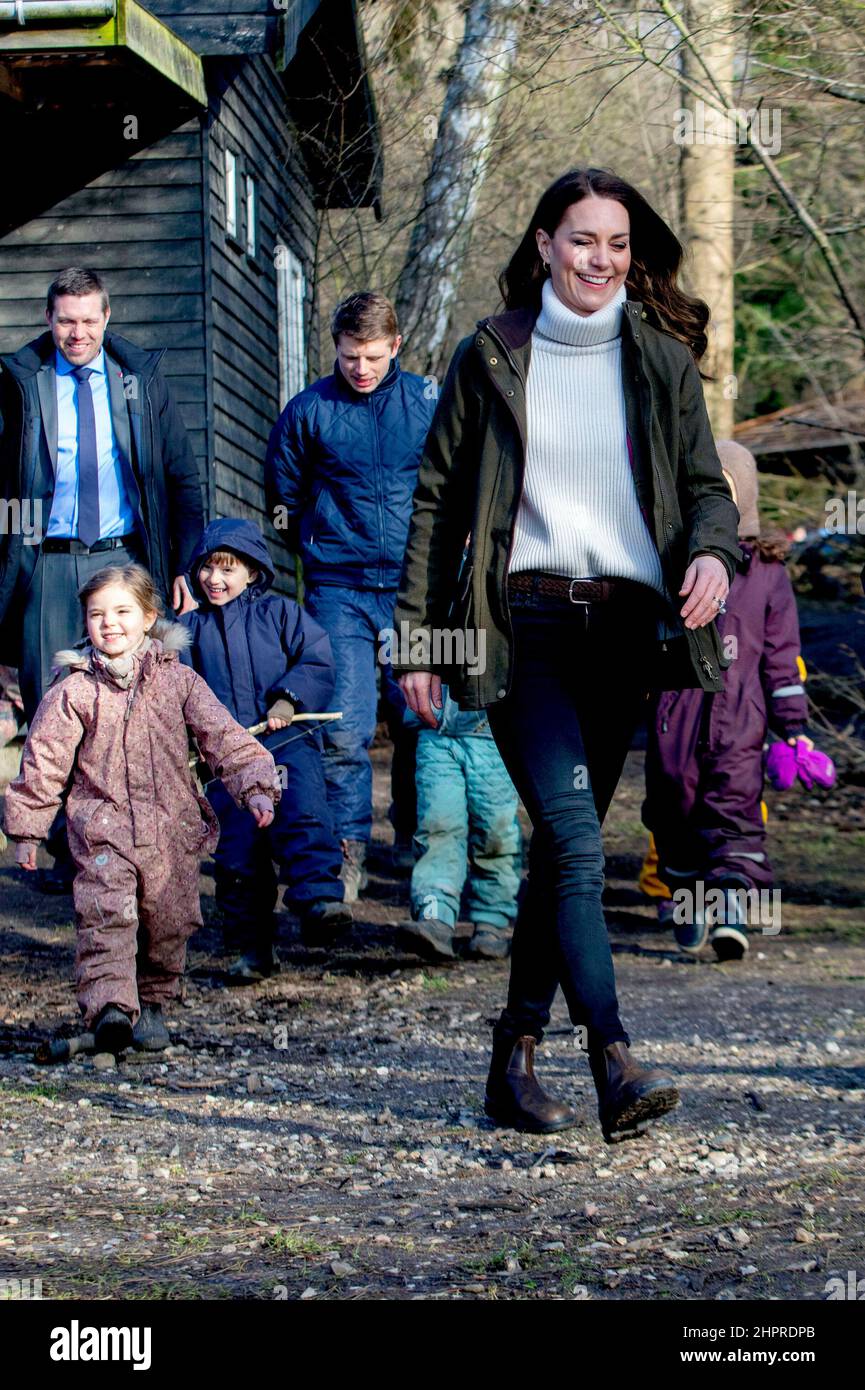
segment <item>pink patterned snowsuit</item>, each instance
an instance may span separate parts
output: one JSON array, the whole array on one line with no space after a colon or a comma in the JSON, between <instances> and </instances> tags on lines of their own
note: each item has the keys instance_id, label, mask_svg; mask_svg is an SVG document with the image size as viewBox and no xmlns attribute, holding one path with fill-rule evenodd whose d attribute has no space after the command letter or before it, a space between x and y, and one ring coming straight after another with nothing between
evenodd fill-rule
<instances>
[{"instance_id":1,"label":"pink patterned snowsuit","mask_svg":"<svg viewBox=\"0 0 865 1390\"><path fill-rule=\"evenodd\" d=\"M190 771L188 731L192 733L206 762L242 807L257 793L278 801L279 788L272 756L232 718L201 678L177 659L189 636L178 624L157 624L160 634L137 664L136 680L126 691L102 667L92 664L88 651L61 653L57 660L71 669L46 692L32 723L19 774L7 790L4 827L11 838L37 841L46 838L71 774L72 782L66 805L70 849L77 868L73 894L77 917L76 988L87 1028L107 1004L116 1004L137 1021L141 1004L160 1004L178 995L189 938L202 923L199 892L200 859L214 850L220 829L207 800L196 793Z\"/></svg>"}]
</instances>

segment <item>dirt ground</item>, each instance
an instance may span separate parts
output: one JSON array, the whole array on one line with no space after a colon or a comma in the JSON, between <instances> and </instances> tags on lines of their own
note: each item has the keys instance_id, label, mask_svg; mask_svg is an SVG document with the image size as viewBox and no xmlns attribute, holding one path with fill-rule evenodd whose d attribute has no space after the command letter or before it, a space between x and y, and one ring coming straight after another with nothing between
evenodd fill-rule
<instances>
[{"instance_id":1,"label":"dirt ground","mask_svg":"<svg viewBox=\"0 0 865 1390\"><path fill-rule=\"evenodd\" d=\"M580 1126L550 1139L495 1129L481 1110L491 1025L506 995L506 965L469 962L433 969L395 947L395 926L405 917L406 883L387 870L386 750L375 750L377 822L373 873L349 944L328 956L301 947L292 918L281 919L281 975L253 989L226 988L210 878L203 878L207 926L193 941L186 1001L168 1019L175 1045L155 1058L131 1054L116 1070L97 1070L89 1057L50 1069L33 1063L35 1046L50 1035L76 1033L78 1016L71 986L72 899L43 897L14 867L8 850L0 868L0 1278L41 1279L43 1298L148 1299L826 1299L828 1279L865 1271L863 1108L865 1097L865 790L774 796L770 827L782 891L782 933L758 937L745 964L682 959L635 885L645 839L640 823L642 754L633 752L607 826L609 923L623 1008L638 1057L671 1067L682 1085L681 1109L642 1139L610 1147L599 1135L588 1068L559 1001L538 1067L551 1090L577 1104Z\"/></svg>"}]
</instances>

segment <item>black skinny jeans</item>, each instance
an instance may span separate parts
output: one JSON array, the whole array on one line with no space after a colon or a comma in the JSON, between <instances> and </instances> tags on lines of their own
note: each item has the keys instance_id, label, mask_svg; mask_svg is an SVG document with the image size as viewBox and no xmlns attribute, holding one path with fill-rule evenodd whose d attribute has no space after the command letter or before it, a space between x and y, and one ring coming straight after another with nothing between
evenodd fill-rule
<instances>
[{"instance_id":1,"label":"black skinny jeans","mask_svg":"<svg viewBox=\"0 0 865 1390\"><path fill-rule=\"evenodd\" d=\"M508 696L488 710L493 737L532 822L528 884L514 931L508 1001L496 1030L498 1036L543 1036L557 987L561 984L573 1025L587 1027L589 1049L629 1039L619 1016L611 951L602 906L604 859L600 828L611 801L639 718L646 705L648 663L656 636L657 601L651 590L639 587L625 599L569 607L512 597L510 603L514 637L513 681Z\"/></svg>"}]
</instances>

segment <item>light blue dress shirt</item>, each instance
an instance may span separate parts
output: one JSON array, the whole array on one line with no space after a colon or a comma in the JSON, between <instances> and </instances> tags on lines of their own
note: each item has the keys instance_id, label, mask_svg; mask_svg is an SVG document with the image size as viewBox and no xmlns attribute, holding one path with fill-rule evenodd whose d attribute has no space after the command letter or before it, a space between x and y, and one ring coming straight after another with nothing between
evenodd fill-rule
<instances>
[{"instance_id":1,"label":"light blue dress shirt","mask_svg":"<svg viewBox=\"0 0 865 1390\"><path fill-rule=\"evenodd\" d=\"M134 515L124 481L121 461L112 426L109 393L104 350L100 350L98 356L86 365L93 373L89 379L94 409L97 436L100 539L127 534L135 529ZM78 429L77 384L72 374L74 367L56 350L55 360L58 430L57 462L52 506L47 532L48 536L71 538L78 536Z\"/></svg>"}]
</instances>

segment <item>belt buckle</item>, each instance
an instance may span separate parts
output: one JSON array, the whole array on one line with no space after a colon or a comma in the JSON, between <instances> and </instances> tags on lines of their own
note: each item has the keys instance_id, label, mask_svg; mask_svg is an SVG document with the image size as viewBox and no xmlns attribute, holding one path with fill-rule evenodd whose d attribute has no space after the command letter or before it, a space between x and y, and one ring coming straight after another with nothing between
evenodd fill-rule
<instances>
[{"instance_id":1,"label":"belt buckle","mask_svg":"<svg viewBox=\"0 0 865 1390\"><path fill-rule=\"evenodd\" d=\"M575 583L581 582L579 578L572 578L569 584L568 597L569 602L574 605L581 605L588 608L590 604L590 600L577 599L573 597L573 587Z\"/></svg>"}]
</instances>

